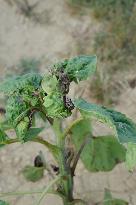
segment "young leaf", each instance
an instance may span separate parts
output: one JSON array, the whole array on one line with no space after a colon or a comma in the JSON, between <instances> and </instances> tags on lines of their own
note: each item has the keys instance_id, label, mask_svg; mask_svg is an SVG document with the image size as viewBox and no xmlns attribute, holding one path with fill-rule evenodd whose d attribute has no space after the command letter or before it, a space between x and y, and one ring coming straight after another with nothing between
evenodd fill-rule
<instances>
[{"instance_id":1,"label":"young leaf","mask_svg":"<svg viewBox=\"0 0 136 205\"><path fill-rule=\"evenodd\" d=\"M42 177L43 179L44 173L44 167L39 167L29 166L29 165L25 167L22 172L24 176L26 179L27 180L33 182L35 182L41 179Z\"/></svg>"},{"instance_id":2,"label":"young leaf","mask_svg":"<svg viewBox=\"0 0 136 205\"><path fill-rule=\"evenodd\" d=\"M58 71L62 69L63 68L66 73L67 73L70 80L71 81L79 82L80 81L85 80L95 72L96 68L97 61L97 57L95 56L86 56L82 55L73 58L69 60L67 60L67 59L62 62L60 62L54 65L54 69Z\"/></svg>"},{"instance_id":3,"label":"young leaf","mask_svg":"<svg viewBox=\"0 0 136 205\"><path fill-rule=\"evenodd\" d=\"M132 143L128 143L127 145L126 160L126 165L128 169L128 170L133 171L133 170L136 166L136 144Z\"/></svg>"},{"instance_id":4,"label":"young leaf","mask_svg":"<svg viewBox=\"0 0 136 205\"><path fill-rule=\"evenodd\" d=\"M121 199L114 199L111 194L109 190L107 188L105 191L104 201L103 205L128 205L128 202L125 201Z\"/></svg>"},{"instance_id":5,"label":"young leaf","mask_svg":"<svg viewBox=\"0 0 136 205\"><path fill-rule=\"evenodd\" d=\"M0 200L0 205L8 205L10 204L4 201Z\"/></svg>"},{"instance_id":6,"label":"young leaf","mask_svg":"<svg viewBox=\"0 0 136 205\"><path fill-rule=\"evenodd\" d=\"M79 100L75 100L74 104L76 108L78 108L85 117L90 118L96 118L100 121L109 125L114 130L115 134L119 139L119 140L121 143L130 142L135 142L136 144L136 125L128 118L123 114L119 112L107 108L99 105L89 103L82 99L77 99Z\"/></svg>"}]
</instances>

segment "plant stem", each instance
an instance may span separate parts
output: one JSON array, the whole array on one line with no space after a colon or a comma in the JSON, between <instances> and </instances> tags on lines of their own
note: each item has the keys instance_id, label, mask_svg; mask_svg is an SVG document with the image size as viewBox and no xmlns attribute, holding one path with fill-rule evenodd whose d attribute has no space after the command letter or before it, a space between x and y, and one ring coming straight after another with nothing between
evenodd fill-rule
<instances>
[{"instance_id":1,"label":"plant stem","mask_svg":"<svg viewBox=\"0 0 136 205\"><path fill-rule=\"evenodd\" d=\"M61 175L64 176L61 181L61 191L63 192L64 196L63 201L64 205L68 205L69 203L69 202L73 201L73 177L71 173L71 169L69 165L67 163L66 154L65 139L63 134L62 132L61 123L58 119L56 120L55 120L53 125L54 131L56 135L57 139L57 146L58 146L60 150L58 159L59 161L59 170Z\"/></svg>"},{"instance_id":2,"label":"plant stem","mask_svg":"<svg viewBox=\"0 0 136 205\"><path fill-rule=\"evenodd\" d=\"M74 177L75 170L78 162L81 154L85 146L90 138L90 136L86 137L81 146L76 156L71 169L72 169L72 174Z\"/></svg>"}]
</instances>

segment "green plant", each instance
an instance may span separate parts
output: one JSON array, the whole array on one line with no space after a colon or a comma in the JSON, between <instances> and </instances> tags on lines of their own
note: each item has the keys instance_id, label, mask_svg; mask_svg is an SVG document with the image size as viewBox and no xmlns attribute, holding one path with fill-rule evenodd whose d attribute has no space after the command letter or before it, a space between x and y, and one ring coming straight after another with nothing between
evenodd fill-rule
<instances>
[{"instance_id":1,"label":"green plant","mask_svg":"<svg viewBox=\"0 0 136 205\"><path fill-rule=\"evenodd\" d=\"M34 166L28 166L24 168L23 173L26 179L34 182L42 178L44 169L46 169L50 174L50 168L54 169L53 180L45 189L37 191L18 193L6 193L0 194L0 198L7 195L21 195L36 193L40 195L36 203L34 204L39 205L47 193L52 193L57 194L62 198L64 205L87 204L82 199L74 199L73 193L75 170L79 159L81 159L86 169L92 172L106 171L110 171L119 163L126 161L126 164L129 170L133 170L136 164L136 125L122 113L113 110L96 104L89 103L82 99L71 99L68 97L69 89L71 82L79 83L81 81L85 80L95 72L96 68L96 56L79 56L69 60L67 59L52 66L50 72L43 77L38 74L34 73L27 74L10 79L8 79L0 85L0 91L8 96L6 111L6 121L1 122L0 127L0 147L18 142L25 143L29 141L40 143L47 147L52 154L55 160L57 165L48 166L47 161L41 152L35 159ZM41 116L43 120L47 120L54 131L56 138L54 144L49 143L46 138L39 137L38 135L44 129L36 126L33 120L36 113L42 114ZM115 136L94 136L92 131L91 120L94 118L106 124L113 129ZM113 199L109 191L106 190L103 204L106 205L125 205L129 203L119 199ZM73 114L75 108L80 112L80 117L70 122L64 120ZM15 129L15 138L10 138L7 134L7 129ZM1 205L7 204L3 201L0 201ZM70 148L74 146L74 149Z\"/></svg>"}]
</instances>

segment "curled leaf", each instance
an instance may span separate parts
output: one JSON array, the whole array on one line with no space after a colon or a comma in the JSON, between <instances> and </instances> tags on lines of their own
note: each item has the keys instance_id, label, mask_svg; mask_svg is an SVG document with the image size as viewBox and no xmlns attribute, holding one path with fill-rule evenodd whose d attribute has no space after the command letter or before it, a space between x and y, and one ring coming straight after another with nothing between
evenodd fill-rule
<instances>
[{"instance_id":1,"label":"curled leaf","mask_svg":"<svg viewBox=\"0 0 136 205\"><path fill-rule=\"evenodd\" d=\"M119 139L120 142L123 143L128 142L132 142L136 143L136 127L135 123L128 118L123 114L119 112L107 108L102 106L86 102L86 101L82 99L77 99L79 100L75 100L74 103L75 107L79 109L85 118L95 118L104 123L108 124L114 130L115 134Z\"/></svg>"}]
</instances>

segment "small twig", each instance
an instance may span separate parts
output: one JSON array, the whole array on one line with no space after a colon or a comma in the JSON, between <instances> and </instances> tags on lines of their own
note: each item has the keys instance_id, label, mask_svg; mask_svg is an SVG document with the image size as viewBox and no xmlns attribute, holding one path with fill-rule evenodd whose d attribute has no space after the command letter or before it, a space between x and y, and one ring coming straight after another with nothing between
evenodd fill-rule
<instances>
[{"instance_id":1,"label":"small twig","mask_svg":"<svg viewBox=\"0 0 136 205\"><path fill-rule=\"evenodd\" d=\"M21 192L10 192L0 193L0 197L14 196L20 196L25 195L38 194L42 193L43 190L39 190L35 191L30 191L32 192L28 191L27 193L27 191Z\"/></svg>"},{"instance_id":2,"label":"small twig","mask_svg":"<svg viewBox=\"0 0 136 205\"><path fill-rule=\"evenodd\" d=\"M42 200L48 192L52 186L58 182L61 178L61 176L56 177L52 182L51 180L51 182L47 187L46 186L42 193L40 197L36 203L35 205L40 205L40 204Z\"/></svg>"},{"instance_id":3,"label":"small twig","mask_svg":"<svg viewBox=\"0 0 136 205\"><path fill-rule=\"evenodd\" d=\"M52 144L45 140L41 137L37 136L37 137L29 141L30 142L36 142L42 144L47 147L49 151L53 154L54 158L57 159L57 154L59 151L59 149L56 145ZM0 144L8 145L11 144L16 143L21 141L17 138L13 138L15 139L9 139L4 142L1 142Z\"/></svg>"},{"instance_id":4,"label":"small twig","mask_svg":"<svg viewBox=\"0 0 136 205\"><path fill-rule=\"evenodd\" d=\"M0 193L0 197L3 198L8 197L12 196L10 197L15 196L21 196L26 195L39 194L43 193L43 188L42 190L28 191L24 191L20 192L22 191L18 192L6 192ZM56 191L50 190L48 190L48 193L53 194L55 194L57 195L60 194L58 195L62 197L63 196L59 195L61 194Z\"/></svg>"},{"instance_id":5,"label":"small twig","mask_svg":"<svg viewBox=\"0 0 136 205\"><path fill-rule=\"evenodd\" d=\"M71 170L73 176L74 176L75 170L78 162L81 154L85 146L88 142L90 138L90 135L86 137L81 146L79 150L80 151L78 151L73 163Z\"/></svg>"}]
</instances>

